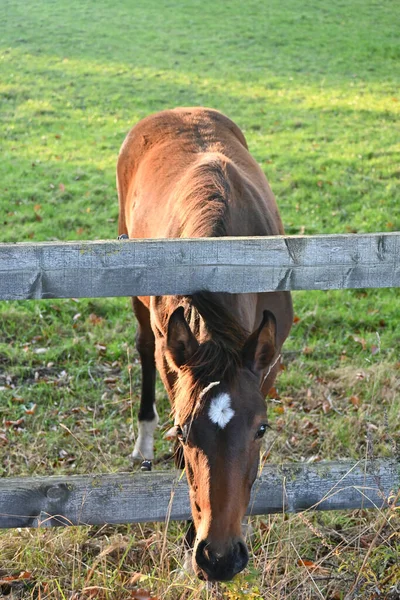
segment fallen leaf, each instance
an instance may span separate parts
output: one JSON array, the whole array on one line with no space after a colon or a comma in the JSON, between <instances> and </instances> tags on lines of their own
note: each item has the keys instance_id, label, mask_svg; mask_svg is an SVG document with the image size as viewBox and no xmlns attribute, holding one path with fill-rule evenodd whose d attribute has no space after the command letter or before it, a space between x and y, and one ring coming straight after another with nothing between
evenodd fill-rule
<instances>
[{"instance_id":1,"label":"fallen leaf","mask_svg":"<svg viewBox=\"0 0 400 600\"><path fill-rule=\"evenodd\" d=\"M366 341L365 339L355 335L351 336L353 337L354 341L361 344L363 350L367 349L366 348Z\"/></svg>"},{"instance_id":2,"label":"fallen leaf","mask_svg":"<svg viewBox=\"0 0 400 600\"><path fill-rule=\"evenodd\" d=\"M375 424L371 423L367 423L367 429L373 431L378 431L379 429Z\"/></svg>"},{"instance_id":3,"label":"fallen leaf","mask_svg":"<svg viewBox=\"0 0 400 600\"><path fill-rule=\"evenodd\" d=\"M373 540L374 535L367 535L363 536L360 536L359 540L360 542L361 547L365 548L369 548L370 547Z\"/></svg>"},{"instance_id":4,"label":"fallen leaf","mask_svg":"<svg viewBox=\"0 0 400 600\"><path fill-rule=\"evenodd\" d=\"M303 424L302 429L307 431L311 435L318 435L319 431L318 427L313 423L309 420L306 420Z\"/></svg>"},{"instance_id":5,"label":"fallen leaf","mask_svg":"<svg viewBox=\"0 0 400 600\"><path fill-rule=\"evenodd\" d=\"M301 319L296 315L294 315L293 322L294 324L298 323Z\"/></svg>"},{"instance_id":6,"label":"fallen leaf","mask_svg":"<svg viewBox=\"0 0 400 600\"><path fill-rule=\"evenodd\" d=\"M104 319L94 313L91 313L89 316L89 321L94 325L98 325L104 321Z\"/></svg>"},{"instance_id":7,"label":"fallen leaf","mask_svg":"<svg viewBox=\"0 0 400 600\"><path fill-rule=\"evenodd\" d=\"M361 403L361 401L359 397L355 395L352 395L349 399L349 401L354 407L358 409Z\"/></svg>"},{"instance_id":8,"label":"fallen leaf","mask_svg":"<svg viewBox=\"0 0 400 600\"><path fill-rule=\"evenodd\" d=\"M31 404L30 408L25 408L24 412L27 414L32 415L34 414L36 410L37 404Z\"/></svg>"},{"instance_id":9,"label":"fallen leaf","mask_svg":"<svg viewBox=\"0 0 400 600\"><path fill-rule=\"evenodd\" d=\"M84 588L83 587L82 594L85 596L89 598L105 598L105 588L103 588L99 586L89 586Z\"/></svg>"},{"instance_id":10,"label":"fallen leaf","mask_svg":"<svg viewBox=\"0 0 400 600\"><path fill-rule=\"evenodd\" d=\"M374 355L378 354L379 352L379 347L375 345L372 345L371 348L371 354Z\"/></svg>"},{"instance_id":11,"label":"fallen leaf","mask_svg":"<svg viewBox=\"0 0 400 600\"><path fill-rule=\"evenodd\" d=\"M32 576L31 572L25 571L21 571L18 575L2 576L0 580L0 584L8 583L20 580L30 579Z\"/></svg>"},{"instance_id":12,"label":"fallen leaf","mask_svg":"<svg viewBox=\"0 0 400 600\"><path fill-rule=\"evenodd\" d=\"M127 582L128 585L134 585L140 581L140 580L143 576L143 574L139 572L136 572L131 575Z\"/></svg>"},{"instance_id":13,"label":"fallen leaf","mask_svg":"<svg viewBox=\"0 0 400 600\"><path fill-rule=\"evenodd\" d=\"M156 597L151 595L151 593L146 590L142 589L139 589L131 592L131 599L134 600L157 600L157 598Z\"/></svg>"},{"instance_id":14,"label":"fallen leaf","mask_svg":"<svg viewBox=\"0 0 400 600\"><path fill-rule=\"evenodd\" d=\"M329 414L327 413L331 412L332 408L331 404L328 400L324 400L322 404L322 409L324 413L325 414Z\"/></svg>"},{"instance_id":15,"label":"fallen leaf","mask_svg":"<svg viewBox=\"0 0 400 600\"><path fill-rule=\"evenodd\" d=\"M316 566L314 562L310 560L306 559L298 559L297 563L298 565L299 566L314 567Z\"/></svg>"},{"instance_id":16,"label":"fallen leaf","mask_svg":"<svg viewBox=\"0 0 400 600\"><path fill-rule=\"evenodd\" d=\"M24 417L19 418L21 419L15 420L6 420L4 421L4 425L7 427L18 427L22 424L24 423L25 419Z\"/></svg>"},{"instance_id":17,"label":"fallen leaf","mask_svg":"<svg viewBox=\"0 0 400 600\"><path fill-rule=\"evenodd\" d=\"M307 568L309 570L319 574L320 575L329 575L330 573L329 569L323 567L310 560L306 559L298 559L297 564L299 566L303 566Z\"/></svg>"},{"instance_id":18,"label":"fallen leaf","mask_svg":"<svg viewBox=\"0 0 400 600\"><path fill-rule=\"evenodd\" d=\"M12 397L12 402L19 404L22 404L24 401L25 400L21 397L15 396Z\"/></svg>"}]
</instances>

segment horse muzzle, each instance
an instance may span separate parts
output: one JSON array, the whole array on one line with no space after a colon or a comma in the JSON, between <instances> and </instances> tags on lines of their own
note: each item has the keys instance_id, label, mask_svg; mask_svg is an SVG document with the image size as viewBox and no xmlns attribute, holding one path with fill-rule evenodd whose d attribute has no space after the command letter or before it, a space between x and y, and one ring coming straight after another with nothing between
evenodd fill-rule
<instances>
[{"instance_id":1,"label":"horse muzzle","mask_svg":"<svg viewBox=\"0 0 400 600\"><path fill-rule=\"evenodd\" d=\"M197 576L201 579L205 579L211 581L228 581L245 568L249 560L247 548L245 544L242 540L237 540L231 544L225 553L217 552L212 543L202 539L196 546L194 556L194 566Z\"/></svg>"}]
</instances>

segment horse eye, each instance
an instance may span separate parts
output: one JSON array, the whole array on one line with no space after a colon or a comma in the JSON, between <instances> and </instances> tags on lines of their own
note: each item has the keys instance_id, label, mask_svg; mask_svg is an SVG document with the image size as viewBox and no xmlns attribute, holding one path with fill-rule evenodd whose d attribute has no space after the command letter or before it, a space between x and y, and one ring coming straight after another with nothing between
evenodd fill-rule
<instances>
[{"instance_id":1,"label":"horse eye","mask_svg":"<svg viewBox=\"0 0 400 600\"><path fill-rule=\"evenodd\" d=\"M266 431L267 427L267 425L266 424L262 424L257 432L256 437L257 439L261 439L264 435Z\"/></svg>"}]
</instances>

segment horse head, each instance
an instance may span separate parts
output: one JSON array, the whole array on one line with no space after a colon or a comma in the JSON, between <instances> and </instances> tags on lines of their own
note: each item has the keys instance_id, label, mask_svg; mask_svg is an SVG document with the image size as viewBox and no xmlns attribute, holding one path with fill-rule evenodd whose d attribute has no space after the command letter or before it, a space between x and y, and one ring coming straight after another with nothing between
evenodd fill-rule
<instances>
[{"instance_id":1,"label":"horse head","mask_svg":"<svg viewBox=\"0 0 400 600\"><path fill-rule=\"evenodd\" d=\"M267 417L265 401L260 389L263 376L272 363L276 352L276 323L274 315L265 310L261 325L244 342L240 348L227 348L211 339L199 343L186 321L183 307L178 307L169 318L166 349L169 362L176 372L177 379L174 396L175 422L179 441L182 446L196 536L193 555L193 566L198 576L204 579L221 581L232 579L234 575L244 569L248 561L248 552L242 533L242 522L249 502L251 489L258 471L261 442L267 427Z\"/></svg>"}]
</instances>

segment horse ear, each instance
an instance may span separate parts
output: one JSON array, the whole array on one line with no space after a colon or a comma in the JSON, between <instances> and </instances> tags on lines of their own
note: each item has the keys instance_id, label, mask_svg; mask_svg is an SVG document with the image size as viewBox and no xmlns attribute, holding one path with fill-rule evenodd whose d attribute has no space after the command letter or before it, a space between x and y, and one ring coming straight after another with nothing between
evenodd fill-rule
<instances>
[{"instance_id":1,"label":"horse ear","mask_svg":"<svg viewBox=\"0 0 400 600\"><path fill-rule=\"evenodd\" d=\"M263 319L258 329L251 334L245 343L242 351L243 365L247 367L255 373L260 373L268 367L271 363L276 351L276 320L274 314L266 309L263 313Z\"/></svg>"},{"instance_id":2,"label":"horse ear","mask_svg":"<svg viewBox=\"0 0 400 600\"><path fill-rule=\"evenodd\" d=\"M181 306L176 309L171 315L169 319L167 331L167 349L173 362L177 368L179 368L186 364L197 349L199 345L197 340L190 328L184 316L184 308Z\"/></svg>"}]
</instances>

